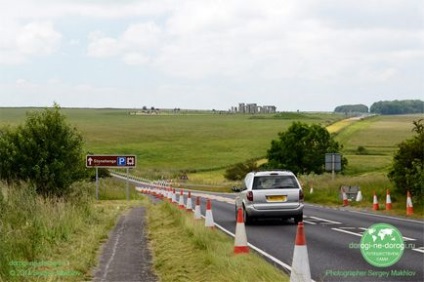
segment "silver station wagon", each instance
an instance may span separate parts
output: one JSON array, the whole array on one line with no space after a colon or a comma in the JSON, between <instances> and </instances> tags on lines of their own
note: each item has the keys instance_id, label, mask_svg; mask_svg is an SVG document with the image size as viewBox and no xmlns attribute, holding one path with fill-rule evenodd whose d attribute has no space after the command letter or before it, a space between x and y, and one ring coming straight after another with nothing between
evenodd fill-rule
<instances>
[{"instance_id":1,"label":"silver station wagon","mask_svg":"<svg viewBox=\"0 0 424 282\"><path fill-rule=\"evenodd\" d=\"M280 218L287 219L293 217L295 224L303 220L304 196L302 188L297 178L291 171L280 170L278 171L273 171L251 172L246 175L241 188L236 190L239 194L236 199L236 212L239 206L243 208L244 222L248 225L254 218Z\"/></svg>"}]
</instances>

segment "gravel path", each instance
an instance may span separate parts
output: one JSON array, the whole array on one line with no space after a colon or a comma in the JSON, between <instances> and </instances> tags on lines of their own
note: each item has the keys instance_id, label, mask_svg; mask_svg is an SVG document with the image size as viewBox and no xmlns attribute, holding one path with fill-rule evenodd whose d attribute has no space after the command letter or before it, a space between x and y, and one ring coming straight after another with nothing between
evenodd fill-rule
<instances>
[{"instance_id":1,"label":"gravel path","mask_svg":"<svg viewBox=\"0 0 424 282\"><path fill-rule=\"evenodd\" d=\"M145 215L145 211L144 207L137 207L130 210L128 214L121 216L118 222L105 245L103 247L99 265L94 272L94 277L93 281L110 281L131 282L135 281L152 282L159 281L152 271L151 255L147 243L144 219Z\"/></svg>"}]
</instances>

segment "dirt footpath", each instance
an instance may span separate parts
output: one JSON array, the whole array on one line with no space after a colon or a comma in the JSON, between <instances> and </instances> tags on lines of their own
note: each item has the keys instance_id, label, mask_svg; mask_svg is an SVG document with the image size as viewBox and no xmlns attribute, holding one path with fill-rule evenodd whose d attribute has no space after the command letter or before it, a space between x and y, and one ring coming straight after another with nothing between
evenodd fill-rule
<instances>
[{"instance_id":1,"label":"dirt footpath","mask_svg":"<svg viewBox=\"0 0 424 282\"><path fill-rule=\"evenodd\" d=\"M151 255L148 248L144 222L145 212L144 207L138 207L130 210L128 214L121 216L117 224L111 234L107 242L103 247L98 267L94 270L94 277L93 281L108 281L132 282L138 281L155 282L159 280L152 271Z\"/></svg>"}]
</instances>

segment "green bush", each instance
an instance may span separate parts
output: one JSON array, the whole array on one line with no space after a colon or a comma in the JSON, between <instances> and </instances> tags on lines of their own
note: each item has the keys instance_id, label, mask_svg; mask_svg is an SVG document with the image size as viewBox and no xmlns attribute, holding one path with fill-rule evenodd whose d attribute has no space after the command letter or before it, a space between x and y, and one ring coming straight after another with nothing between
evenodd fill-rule
<instances>
[{"instance_id":1,"label":"green bush","mask_svg":"<svg viewBox=\"0 0 424 282\"><path fill-rule=\"evenodd\" d=\"M358 146L357 151L356 149L356 154L359 155L366 155L368 154L368 150L363 146Z\"/></svg>"},{"instance_id":2,"label":"green bush","mask_svg":"<svg viewBox=\"0 0 424 282\"><path fill-rule=\"evenodd\" d=\"M55 104L53 108L38 112L28 113L25 123L19 126L14 130L7 128L0 130L0 179L12 183L26 182L35 187L36 192L44 196L56 196L61 197L67 194L72 183L86 177L86 171L84 167L83 146L83 140L81 134L74 128L67 124L64 116L60 114L60 110L59 106Z\"/></svg>"},{"instance_id":3,"label":"green bush","mask_svg":"<svg viewBox=\"0 0 424 282\"><path fill-rule=\"evenodd\" d=\"M245 175L249 172L254 171L258 169L257 162L255 159L250 159L243 163L241 162L234 165L228 168L225 172L224 177L228 180L235 181L244 179Z\"/></svg>"},{"instance_id":4,"label":"green bush","mask_svg":"<svg viewBox=\"0 0 424 282\"><path fill-rule=\"evenodd\" d=\"M413 130L417 133L413 138L405 140L405 141L398 145L398 149L393 158L393 164L388 176L395 185L398 192L404 194L409 191L413 194L415 201L422 204L424 200L424 128L423 119L413 122L414 126Z\"/></svg>"}]
</instances>

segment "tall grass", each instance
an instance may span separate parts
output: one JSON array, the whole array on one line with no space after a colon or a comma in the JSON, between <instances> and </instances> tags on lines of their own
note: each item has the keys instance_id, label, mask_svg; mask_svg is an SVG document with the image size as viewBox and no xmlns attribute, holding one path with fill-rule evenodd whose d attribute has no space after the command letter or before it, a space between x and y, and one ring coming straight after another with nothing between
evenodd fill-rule
<instances>
[{"instance_id":1,"label":"tall grass","mask_svg":"<svg viewBox=\"0 0 424 282\"><path fill-rule=\"evenodd\" d=\"M92 212L90 198L86 196L86 192L81 189L74 198L67 201L57 198L43 198L36 195L35 190L30 187L22 186L16 186L10 187L1 184L0 209L0 226L1 230L0 235L0 276L4 280L22 279L22 277L10 275L14 272L18 271L19 266L14 264L23 261L34 261L49 254L51 248L64 241L68 240L75 230L81 228L85 223L91 219Z\"/></svg>"},{"instance_id":2,"label":"tall grass","mask_svg":"<svg viewBox=\"0 0 424 282\"><path fill-rule=\"evenodd\" d=\"M94 183L77 183L73 189L73 194L66 199L50 198L43 198L37 195L33 189L24 185L10 187L0 182L0 281L81 281L91 279L91 270L97 263L97 253L102 241L106 239L110 230L114 225L118 215L130 206L140 202L115 201L111 203L107 201L96 203L94 199ZM120 198L113 191L117 185L113 185L103 194L112 193L109 197Z\"/></svg>"}]
</instances>

